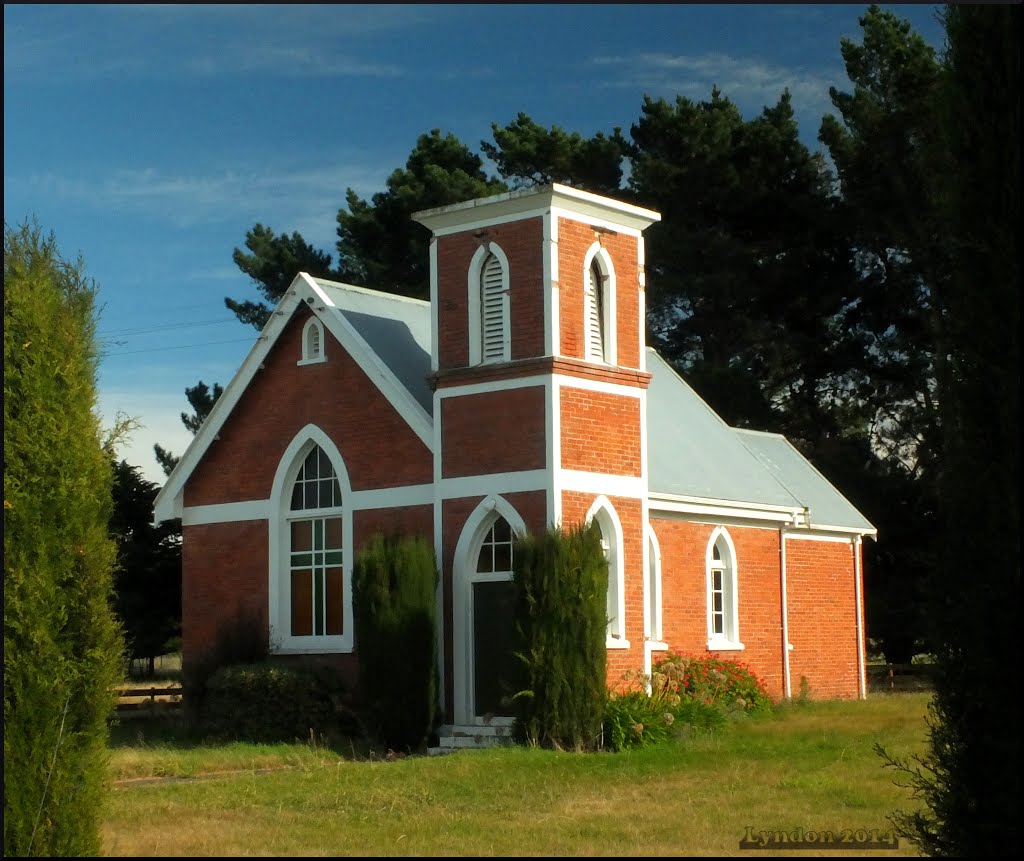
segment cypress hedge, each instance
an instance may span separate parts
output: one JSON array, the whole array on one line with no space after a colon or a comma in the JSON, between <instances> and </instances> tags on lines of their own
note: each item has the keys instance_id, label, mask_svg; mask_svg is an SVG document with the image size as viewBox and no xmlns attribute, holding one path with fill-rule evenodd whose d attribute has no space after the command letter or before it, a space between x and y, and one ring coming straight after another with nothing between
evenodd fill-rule
<instances>
[{"instance_id":1,"label":"cypress hedge","mask_svg":"<svg viewBox=\"0 0 1024 861\"><path fill-rule=\"evenodd\" d=\"M82 261L72 264L62 259L52 234L45 238L38 226L26 224L17 229L5 225L4 274L4 856L96 856L101 850L100 827L106 779L107 721L116 703L115 685L123 678L123 638L111 608L115 545L107 533L112 509L112 460L104 448L97 413L96 286L83 275Z\"/></svg>"},{"instance_id":2,"label":"cypress hedge","mask_svg":"<svg viewBox=\"0 0 1024 861\"><path fill-rule=\"evenodd\" d=\"M436 591L439 579L432 545L421 537L375 534L362 548L355 561L353 571L353 608L359 676L359 694L368 722L381 744L394 751L410 751L421 747L434 729L438 708L438 691L436 625Z\"/></svg>"},{"instance_id":3,"label":"cypress hedge","mask_svg":"<svg viewBox=\"0 0 1024 861\"><path fill-rule=\"evenodd\" d=\"M607 696L606 609L608 566L601 544L600 527L592 523L569 528L551 527L542 535L517 536L513 552L516 590L516 627L524 674L522 691L516 698L515 736L520 742L578 750L592 750L601 746L604 711Z\"/></svg>"}]
</instances>

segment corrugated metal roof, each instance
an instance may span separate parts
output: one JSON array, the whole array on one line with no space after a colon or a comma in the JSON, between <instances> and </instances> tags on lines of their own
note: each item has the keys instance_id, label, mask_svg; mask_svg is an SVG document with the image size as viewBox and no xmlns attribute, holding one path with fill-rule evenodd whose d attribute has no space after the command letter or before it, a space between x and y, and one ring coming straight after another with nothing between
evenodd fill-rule
<instances>
[{"instance_id":1,"label":"corrugated metal roof","mask_svg":"<svg viewBox=\"0 0 1024 861\"><path fill-rule=\"evenodd\" d=\"M725 422L717 415L655 350L647 348L647 369L652 375L647 397L648 472L649 492L794 508L802 507L800 501L772 476Z\"/></svg>"},{"instance_id":2,"label":"corrugated metal roof","mask_svg":"<svg viewBox=\"0 0 1024 861\"><path fill-rule=\"evenodd\" d=\"M874 526L781 435L730 428L653 348L647 348L647 366L652 376L647 395L647 418L649 491L656 494L809 510L812 526L874 531ZM431 320L429 303L321 279L313 279L337 309L430 415L433 401L430 385Z\"/></svg>"},{"instance_id":3,"label":"corrugated metal roof","mask_svg":"<svg viewBox=\"0 0 1024 861\"><path fill-rule=\"evenodd\" d=\"M428 378L430 374L431 334L430 304L423 301L316 278L315 282L335 305L337 309L389 368L428 414L432 414L433 397Z\"/></svg>"},{"instance_id":4,"label":"corrugated metal roof","mask_svg":"<svg viewBox=\"0 0 1024 861\"><path fill-rule=\"evenodd\" d=\"M732 429L738 438L759 460L770 473L809 509L810 526L816 528L836 527L874 532L875 527L798 451L783 435L740 429Z\"/></svg>"}]
</instances>

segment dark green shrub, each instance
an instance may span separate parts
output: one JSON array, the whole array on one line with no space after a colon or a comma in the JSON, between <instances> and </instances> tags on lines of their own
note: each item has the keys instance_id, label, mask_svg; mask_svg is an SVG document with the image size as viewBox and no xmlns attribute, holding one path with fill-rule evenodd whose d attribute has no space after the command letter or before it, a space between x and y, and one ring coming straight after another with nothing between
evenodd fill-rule
<instances>
[{"instance_id":1,"label":"dark green shrub","mask_svg":"<svg viewBox=\"0 0 1024 861\"><path fill-rule=\"evenodd\" d=\"M746 664L735 660L709 656L686 656L670 652L653 664L652 671L652 687L706 704L721 707L725 712L759 713L770 711L772 702L764 683Z\"/></svg>"},{"instance_id":2,"label":"dark green shrub","mask_svg":"<svg viewBox=\"0 0 1024 861\"><path fill-rule=\"evenodd\" d=\"M112 459L103 442L96 411L95 286L83 276L81 264L62 260L53 237L43 238L38 227L4 228L4 856L93 856L100 852L100 826L106 782L107 722L116 704L115 685L123 679L123 640L111 608L112 574L116 548L107 531L112 509Z\"/></svg>"},{"instance_id":3,"label":"dark green shrub","mask_svg":"<svg viewBox=\"0 0 1024 861\"><path fill-rule=\"evenodd\" d=\"M187 722L196 727L201 723L208 681L218 669L238 665L249 665L262 663L270 656L268 628L257 615L239 608L229 621L220 627L214 645L198 659L182 666L185 714Z\"/></svg>"},{"instance_id":4,"label":"dark green shrub","mask_svg":"<svg viewBox=\"0 0 1024 861\"><path fill-rule=\"evenodd\" d=\"M210 676L206 683L199 731L205 737L226 740L239 740L260 743L288 742L313 738L331 740L350 733L352 725L345 703L346 692L336 672L327 667L311 665L290 665L265 662L257 664L237 664L221 667Z\"/></svg>"},{"instance_id":5,"label":"dark green shrub","mask_svg":"<svg viewBox=\"0 0 1024 861\"><path fill-rule=\"evenodd\" d=\"M516 697L515 737L525 743L584 750L600 746L606 699L607 656L606 651L608 568L596 523L564 530L555 526L539 536L518 536L514 546L514 580L516 591L516 625L523 670L523 689Z\"/></svg>"},{"instance_id":6,"label":"dark green shrub","mask_svg":"<svg viewBox=\"0 0 1024 861\"><path fill-rule=\"evenodd\" d=\"M376 534L366 543L356 558L353 573L353 610L355 623L360 695L368 726L381 744L394 751L409 751L420 747L435 728L438 702L436 630L436 594L438 574L432 545L423 538Z\"/></svg>"}]
</instances>

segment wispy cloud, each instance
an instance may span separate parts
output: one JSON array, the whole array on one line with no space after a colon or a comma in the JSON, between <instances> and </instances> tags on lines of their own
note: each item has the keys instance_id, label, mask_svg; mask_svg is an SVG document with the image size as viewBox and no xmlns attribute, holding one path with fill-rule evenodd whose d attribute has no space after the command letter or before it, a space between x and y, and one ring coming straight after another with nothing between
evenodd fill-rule
<instances>
[{"instance_id":1,"label":"wispy cloud","mask_svg":"<svg viewBox=\"0 0 1024 861\"><path fill-rule=\"evenodd\" d=\"M178 228L214 223L241 218L265 222L280 218L282 224L299 218L313 222L325 218L332 231L336 212L344 199L345 189L350 187L364 197L378 190L393 167L390 163L375 165L354 160L293 170L263 164L259 169L234 167L200 174L176 174L160 169L118 170L110 174L90 177L71 177L53 171L24 177L5 176L5 185L27 197L37 194L105 212L132 212L163 220Z\"/></svg>"},{"instance_id":2,"label":"wispy cloud","mask_svg":"<svg viewBox=\"0 0 1024 861\"><path fill-rule=\"evenodd\" d=\"M408 74L410 70L385 58L361 56L367 36L412 28L449 13L442 7L397 5L309 5L289 6L268 4L212 5L166 5L69 7L15 8L4 6L4 79L21 82L62 80L73 69L75 80L140 78L151 79L224 77L262 73L291 77L344 78L348 77L395 78Z\"/></svg>"},{"instance_id":3,"label":"wispy cloud","mask_svg":"<svg viewBox=\"0 0 1024 861\"><path fill-rule=\"evenodd\" d=\"M603 86L636 88L652 95L680 94L689 97L706 98L714 85L727 97L747 109L775 103L784 89L789 89L795 103L803 110L826 110L830 105L828 87L840 77L828 70L781 66L751 58L741 58L719 53L680 55L660 53L645 53L634 56L600 56L592 59L592 65L606 67L609 72Z\"/></svg>"}]
</instances>

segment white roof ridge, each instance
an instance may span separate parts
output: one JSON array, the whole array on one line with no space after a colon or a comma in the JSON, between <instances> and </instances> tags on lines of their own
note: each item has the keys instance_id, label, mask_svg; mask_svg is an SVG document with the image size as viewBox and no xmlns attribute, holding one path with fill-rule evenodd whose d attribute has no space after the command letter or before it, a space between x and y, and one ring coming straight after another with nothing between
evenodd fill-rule
<instances>
[{"instance_id":1,"label":"white roof ridge","mask_svg":"<svg viewBox=\"0 0 1024 861\"><path fill-rule=\"evenodd\" d=\"M410 303L420 306L431 306L429 301L376 289L359 286L320 277L309 276L308 273L299 273L306 275L315 282L322 285L381 298Z\"/></svg>"}]
</instances>

